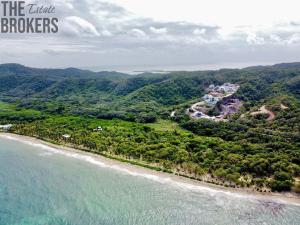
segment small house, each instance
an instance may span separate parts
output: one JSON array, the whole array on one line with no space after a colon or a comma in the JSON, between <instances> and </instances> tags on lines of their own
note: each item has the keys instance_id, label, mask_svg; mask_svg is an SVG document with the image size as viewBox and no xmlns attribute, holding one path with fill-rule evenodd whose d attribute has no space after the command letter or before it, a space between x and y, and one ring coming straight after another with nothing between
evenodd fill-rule
<instances>
[{"instance_id":1,"label":"small house","mask_svg":"<svg viewBox=\"0 0 300 225\"><path fill-rule=\"evenodd\" d=\"M62 136L64 140L68 140L71 136L67 134L66 134L62 135Z\"/></svg>"},{"instance_id":2,"label":"small house","mask_svg":"<svg viewBox=\"0 0 300 225\"><path fill-rule=\"evenodd\" d=\"M220 100L220 99L219 97L215 97L209 94L206 94L203 98L204 101L208 104L213 105L217 104Z\"/></svg>"},{"instance_id":3,"label":"small house","mask_svg":"<svg viewBox=\"0 0 300 225\"><path fill-rule=\"evenodd\" d=\"M0 130L7 131L11 129L12 128L12 124L8 124L6 125L0 125Z\"/></svg>"},{"instance_id":4,"label":"small house","mask_svg":"<svg viewBox=\"0 0 300 225\"><path fill-rule=\"evenodd\" d=\"M93 129L94 132L103 131L103 128L100 126L99 126L95 129Z\"/></svg>"}]
</instances>

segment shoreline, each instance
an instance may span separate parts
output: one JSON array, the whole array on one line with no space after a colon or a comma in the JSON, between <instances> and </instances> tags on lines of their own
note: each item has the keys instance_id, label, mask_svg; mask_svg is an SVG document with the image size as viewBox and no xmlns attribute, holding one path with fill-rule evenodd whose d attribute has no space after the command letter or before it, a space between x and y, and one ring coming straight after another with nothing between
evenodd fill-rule
<instances>
[{"instance_id":1,"label":"shoreline","mask_svg":"<svg viewBox=\"0 0 300 225\"><path fill-rule=\"evenodd\" d=\"M26 136L10 133L4 133L0 132L0 138L4 138L28 144L38 148L44 148L45 151L49 151L85 161L103 168L113 169L134 176L143 177L152 181L162 183L173 184L178 187L185 188L191 190L213 193L221 193L228 195L256 200L277 201L281 203L291 204L300 206L300 195L291 192L281 193L263 193L252 191L251 189L241 188L236 189L236 188L225 187L181 176L149 168L138 165L129 161L110 158L102 155L74 148L55 144L33 137Z\"/></svg>"}]
</instances>

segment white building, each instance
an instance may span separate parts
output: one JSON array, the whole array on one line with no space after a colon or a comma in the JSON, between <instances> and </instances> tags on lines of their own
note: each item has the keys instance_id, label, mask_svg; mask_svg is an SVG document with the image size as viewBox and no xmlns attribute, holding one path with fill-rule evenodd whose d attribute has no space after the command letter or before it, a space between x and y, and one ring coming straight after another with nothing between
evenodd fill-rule
<instances>
[{"instance_id":1,"label":"white building","mask_svg":"<svg viewBox=\"0 0 300 225\"><path fill-rule=\"evenodd\" d=\"M228 83L224 83L223 85L219 87L220 90L226 93L230 93L232 94L236 92L239 88L239 86L234 84Z\"/></svg>"},{"instance_id":2,"label":"white building","mask_svg":"<svg viewBox=\"0 0 300 225\"><path fill-rule=\"evenodd\" d=\"M5 130L6 131L11 129L12 128L12 124L9 124L5 125L0 125L0 130Z\"/></svg>"},{"instance_id":3,"label":"white building","mask_svg":"<svg viewBox=\"0 0 300 225\"><path fill-rule=\"evenodd\" d=\"M203 100L208 104L213 105L217 104L220 100L220 99L219 97L215 97L209 94L207 94L203 96Z\"/></svg>"},{"instance_id":4,"label":"white building","mask_svg":"<svg viewBox=\"0 0 300 225\"><path fill-rule=\"evenodd\" d=\"M65 139L69 139L71 136L67 134L65 134L61 136Z\"/></svg>"},{"instance_id":5,"label":"white building","mask_svg":"<svg viewBox=\"0 0 300 225\"><path fill-rule=\"evenodd\" d=\"M103 128L100 126L99 126L95 129L93 129L94 132L101 131L103 131Z\"/></svg>"}]
</instances>

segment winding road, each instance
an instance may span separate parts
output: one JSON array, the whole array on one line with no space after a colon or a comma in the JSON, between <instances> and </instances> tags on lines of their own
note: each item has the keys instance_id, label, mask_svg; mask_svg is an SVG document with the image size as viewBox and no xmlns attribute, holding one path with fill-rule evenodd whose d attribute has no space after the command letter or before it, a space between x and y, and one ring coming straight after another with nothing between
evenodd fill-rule
<instances>
[{"instance_id":1,"label":"winding road","mask_svg":"<svg viewBox=\"0 0 300 225\"><path fill-rule=\"evenodd\" d=\"M265 120L270 121L271 121L275 119L275 114L271 111L267 109L265 105L263 106L258 110L260 111L252 112L251 115L254 116L260 114L267 114L270 116Z\"/></svg>"}]
</instances>

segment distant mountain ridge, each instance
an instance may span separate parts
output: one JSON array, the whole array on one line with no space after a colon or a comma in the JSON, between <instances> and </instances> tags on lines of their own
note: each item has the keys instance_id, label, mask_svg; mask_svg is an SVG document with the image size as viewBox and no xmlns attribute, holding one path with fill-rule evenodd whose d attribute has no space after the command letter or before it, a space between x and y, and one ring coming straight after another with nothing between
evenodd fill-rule
<instances>
[{"instance_id":1,"label":"distant mountain ridge","mask_svg":"<svg viewBox=\"0 0 300 225\"><path fill-rule=\"evenodd\" d=\"M21 64L13 63L3 63L5 64L0 64L0 72L19 72L17 73L32 71L30 72L37 71L41 73L51 72L59 74L69 73L73 73L73 75L90 74L110 74L128 75L130 74L114 71L99 71L97 72L86 69L80 69L75 67L61 68L39 68L29 67ZM253 69L274 68L285 69L294 68L300 68L300 62L292 62L290 63L280 63L272 65L265 65L251 66L240 69L238 70ZM163 73L150 72L146 72L140 71L144 73L142 73L138 75L145 74L156 74L160 75ZM232 70L237 70L228 68L224 69L220 68L222 69L215 70L212 71ZM211 71L213 70L194 70L197 71ZM179 72L186 72L183 70L181 71L177 71ZM195 72L193 71L188 71L191 72Z\"/></svg>"},{"instance_id":2,"label":"distant mountain ridge","mask_svg":"<svg viewBox=\"0 0 300 225\"><path fill-rule=\"evenodd\" d=\"M117 72L103 71L99 72L95 72L88 70L82 70L77 68L69 67L71 68L59 69L37 68L27 67L23 65L19 64L11 63L7 63L9 64L0 64L0 73L8 73L11 75L39 75L44 76L42 75L53 76L59 76L63 77L68 76L83 76L83 75L88 77L95 76L100 76L98 75L105 76L109 75L114 76L127 76L127 74Z\"/></svg>"}]
</instances>

